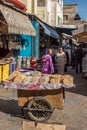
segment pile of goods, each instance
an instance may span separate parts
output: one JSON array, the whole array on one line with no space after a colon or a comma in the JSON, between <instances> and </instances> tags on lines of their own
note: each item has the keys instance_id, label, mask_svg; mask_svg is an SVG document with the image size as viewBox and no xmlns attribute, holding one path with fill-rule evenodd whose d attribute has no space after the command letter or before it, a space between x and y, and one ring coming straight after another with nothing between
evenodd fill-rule
<instances>
[{"instance_id":1,"label":"pile of goods","mask_svg":"<svg viewBox=\"0 0 87 130\"><path fill-rule=\"evenodd\" d=\"M17 63L17 68L36 68L37 66L37 61L36 57L26 57L18 56Z\"/></svg>"},{"instance_id":2,"label":"pile of goods","mask_svg":"<svg viewBox=\"0 0 87 130\"><path fill-rule=\"evenodd\" d=\"M74 84L74 78L70 75L65 75L55 74L51 75L47 74L40 74L42 73L38 71L34 71L28 75L26 73L22 73L16 70L17 71L15 71L8 77L7 81L14 82L22 83L21 82L24 84L28 84L33 83L31 84L40 83L44 84L45 82L45 84L49 83L54 84L62 84L66 85L70 84Z\"/></svg>"}]
</instances>

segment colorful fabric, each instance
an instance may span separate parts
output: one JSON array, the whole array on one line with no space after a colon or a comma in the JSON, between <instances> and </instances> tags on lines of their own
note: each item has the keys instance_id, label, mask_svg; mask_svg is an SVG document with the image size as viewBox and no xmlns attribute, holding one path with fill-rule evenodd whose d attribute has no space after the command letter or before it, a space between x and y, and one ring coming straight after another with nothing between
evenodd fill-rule
<instances>
[{"instance_id":1,"label":"colorful fabric","mask_svg":"<svg viewBox=\"0 0 87 130\"><path fill-rule=\"evenodd\" d=\"M42 65L41 72L44 74L50 74L54 73L54 70L53 63L51 55L47 54L47 55L42 56Z\"/></svg>"},{"instance_id":2,"label":"colorful fabric","mask_svg":"<svg viewBox=\"0 0 87 130\"><path fill-rule=\"evenodd\" d=\"M57 83L59 84L47 83L39 83L31 84L33 83L27 84L20 83L14 82L4 82L4 88L6 88L10 89L10 88L14 89L27 90L50 90L59 89L63 87L65 88L69 88L76 87L76 85L74 84L69 84L65 85L60 83L61 84Z\"/></svg>"},{"instance_id":3,"label":"colorful fabric","mask_svg":"<svg viewBox=\"0 0 87 130\"><path fill-rule=\"evenodd\" d=\"M36 68L37 66L37 61L36 57L31 57L31 61L29 62L31 62L31 66L32 68Z\"/></svg>"}]
</instances>

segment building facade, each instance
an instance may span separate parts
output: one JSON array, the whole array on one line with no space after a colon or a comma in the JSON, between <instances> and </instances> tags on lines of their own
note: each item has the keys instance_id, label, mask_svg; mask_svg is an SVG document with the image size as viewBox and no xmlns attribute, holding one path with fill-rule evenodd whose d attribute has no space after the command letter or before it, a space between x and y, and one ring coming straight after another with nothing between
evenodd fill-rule
<instances>
[{"instance_id":1,"label":"building facade","mask_svg":"<svg viewBox=\"0 0 87 130\"><path fill-rule=\"evenodd\" d=\"M64 5L63 8L63 24L68 24L66 25L73 24L74 19L77 12L77 4L70 4L68 5Z\"/></svg>"},{"instance_id":2,"label":"building facade","mask_svg":"<svg viewBox=\"0 0 87 130\"><path fill-rule=\"evenodd\" d=\"M78 13L77 6L77 4L67 4L69 5L64 5L63 8L63 24L66 25L74 25L78 26L79 24L83 24L84 20L82 20Z\"/></svg>"},{"instance_id":3,"label":"building facade","mask_svg":"<svg viewBox=\"0 0 87 130\"><path fill-rule=\"evenodd\" d=\"M43 21L52 26L61 26L63 22L63 0L19 0L22 2L25 4L26 4L27 12L35 15L41 19Z\"/></svg>"}]
</instances>

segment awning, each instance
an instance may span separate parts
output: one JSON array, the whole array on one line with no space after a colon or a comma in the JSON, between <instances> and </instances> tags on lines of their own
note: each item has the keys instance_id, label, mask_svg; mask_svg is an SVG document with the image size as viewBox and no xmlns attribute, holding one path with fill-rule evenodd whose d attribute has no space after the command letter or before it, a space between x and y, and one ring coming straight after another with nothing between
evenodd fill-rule
<instances>
[{"instance_id":1,"label":"awning","mask_svg":"<svg viewBox=\"0 0 87 130\"><path fill-rule=\"evenodd\" d=\"M68 27L70 28L66 27L67 28L63 27L57 27L56 30L61 33L66 33L64 34L72 35L72 31L75 30L77 29L73 27L73 28Z\"/></svg>"},{"instance_id":2,"label":"awning","mask_svg":"<svg viewBox=\"0 0 87 130\"><path fill-rule=\"evenodd\" d=\"M59 39L60 37L56 31L54 30L56 29L54 29L48 25L43 22L39 20L36 21L44 28L44 33L54 38Z\"/></svg>"},{"instance_id":3,"label":"awning","mask_svg":"<svg viewBox=\"0 0 87 130\"><path fill-rule=\"evenodd\" d=\"M25 4L24 4L18 0L4 0L4 1L12 4L17 8L21 9L22 11L26 11L26 7Z\"/></svg>"},{"instance_id":4,"label":"awning","mask_svg":"<svg viewBox=\"0 0 87 130\"><path fill-rule=\"evenodd\" d=\"M36 32L35 31L33 26L32 25L32 24L29 19L28 16L18 11L15 10L17 9L13 9L7 6L5 5L7 4L0 4L0 10L4 17L7 23L8 27L8 33L15 34L20 34L33 35L34 36Z\"/></svg>"}]
</instances>

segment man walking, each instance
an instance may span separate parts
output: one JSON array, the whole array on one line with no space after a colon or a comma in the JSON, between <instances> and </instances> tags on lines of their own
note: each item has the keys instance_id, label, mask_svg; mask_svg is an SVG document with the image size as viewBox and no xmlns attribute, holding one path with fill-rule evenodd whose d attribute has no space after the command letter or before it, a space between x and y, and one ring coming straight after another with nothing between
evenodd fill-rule
<instances>
[{"instance_id":1,"label":"man walking","mask_svg":"<svg viewBox=\"0 0 87 130\"><path fill-rule=\"evenodd\" d=\"M77 75L79 70L80 74L82 71L82 65L83 53L83 48L82 50L81 45L79 45L75 51L74 53L75 63L75 67Z\"/></svg>"}]
</instances>

